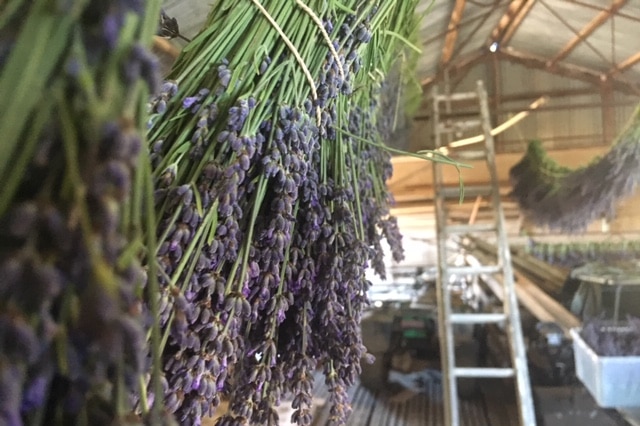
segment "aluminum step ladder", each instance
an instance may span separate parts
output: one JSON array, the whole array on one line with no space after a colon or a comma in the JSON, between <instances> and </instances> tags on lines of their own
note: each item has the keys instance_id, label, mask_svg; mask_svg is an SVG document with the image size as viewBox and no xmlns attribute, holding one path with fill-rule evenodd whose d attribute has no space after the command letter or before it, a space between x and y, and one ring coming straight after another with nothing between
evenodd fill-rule
<instances>
[{"instance_id":1,"label":"aluminum step ladder","mask_svg":"<svg viewBox=\"0 0 640 426\"><path fill-rule=\"evenodd\" d=\"M460 426L460 420L457 378L513 378L516 390L520 426L535 426L536 422L517 298L514 286L514 278L505 227L504 215L501 206L498 180L496 171L494 141L491 132L490 118L487 97L482 81L478 81L476 92L450 94L438 94L437 87L432 90L432 120L434 128L435 149L443 148L451 139L450 135L463 129L467 132L475 125L484 136L484 143L473 144L474 150L465 150L463 156L452 156L462 162L483 159L490 176L490 185L463 188L465 195L482 196L489 200L493 218L492 223L451 224L448 217L447 201L454 204L460 199L459 187L452 188L443 186L443 167L452 167L433 162L438 250L438 283L437 287L438 317L443 379L445 426ZM459 367L456 363L454 326L458 324L483 324L500 323L506 333L510 348L511 367L503 368L475 367ZM502 287L504 293L502 311L498 313L471 313L453 312L450 280L455 274L476 277L483 275L500 274L504 277ZM465 234L475 234L495 239L497 248L495 265L470 265L460 266L450 265L448 242L451 237ZM451 115L451 106L464 101L467 108L472 101L474 111L479 106L475 119L467 119L462 123L455 123L448 119Z\"/></svg>"}]
</instances>

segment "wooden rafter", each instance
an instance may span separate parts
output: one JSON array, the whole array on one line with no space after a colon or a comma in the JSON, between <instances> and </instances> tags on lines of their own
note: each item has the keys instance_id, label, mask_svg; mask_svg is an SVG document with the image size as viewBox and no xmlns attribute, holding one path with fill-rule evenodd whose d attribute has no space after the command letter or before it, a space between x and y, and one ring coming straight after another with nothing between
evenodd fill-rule
<instances>
[{"instance_id":1,"label":"wooden rafter","mask_svg":"<svg viewBox=\"0 0 640 426\"><path fill-rule=\"evenodd\" d=\"M552 66L556 64L559 61L567 57L575 48L579 44L592 34L595 30L601 26L627 2L627 0L614 0L609 8L601 11L586 25L561 49L551 61Z\"/></svg>"},{"instance_id":2,"label":"wooden rafter","mask_svg":"<svg viewBox=\"0 0 640 426\"><path fill-rule=\"evenodd\" d=\"M509 6L505 14L501 18L497 26L493 30L488 41L488 45L496 42L500 45L507 45L524 19L528 14L535 3L535 0L513 0Z\"/></svg>"},{"instance_id":3,"label":"wooden rafter","mask_svg":"<svg viewBox=\"0 0 640 426\"><path fill-rule=\"evenodd\" d=\"M530 111L533 114L540 112L563 111L572 110L576 111L586 109L600 109L602 106L602 101L596 102L586 102L554 103L546 106L542 109ZM494 110L495 114L515 114L522 111L522 108L510 106L512 107L501 107ZM441 118L459 119L463 118L467 118L473 115L477 115L476 113L464 112L458 112L449 114L442 114ZM585 139L589 137L600 136L593 134L581 135L568 137L554 136L553 140L576 140ZM637 106L639 102L633 101L620 101L612 103L612 107L630 107ZM430 121L432 116L425 112L421 112L413 116L413 121ZM586 94L592 95L597 92L592 88ZM550 95L549 98L556 99ZM542 142L544 138L539 137Z\"/></svg>"},{"instance_id":4,"label":"wooden rafter","mask_svg":"<svg viewBox=\"0 0 640 426\"><path fill-rule=\"evenodd\" d=\"M610 78L606 73L600 73L590 69L575 65L570 64L558 63L552 66L547 59L530 54L526 54L510 48L496 52L500 58L511 62L520 64L533 69L538 69L565 77L584 81L598 86L605 82ZM631 82L619 77L610 79L611 85L614 90L630 93L640 94L640 85L635 82Z\"/></svg>"},{"instance_id":5,"label":"wooden rafter","mask_svg":"<svg viewBox=\"0 0 640 426\"><path fill-rule=\"evenodd\" d=\"M640 52L639 52L632 55L631 56L615 65L608 73L610 77L622 72L636 64L640 61Z\"/></svg>"},{"instance_id":6,"label":"wooden rafter","mask_svg":"<svg viewBox=\"0 0 640 426\"><path fill-rule=\"evenodd\" d=\"M602 6L600 6L590 3L579 0L563 0L566 2L574 4L579 6L597 11L604 11L607 9ZM624 12L624 10L620 11L619 9L615 15L623 18L631 20L636 22L640 22L640 17L630 14Z\"/></svg>"},{"instance_id":7,"label":"wooden rafter","mask_svg":"<svg viewBox=\"0 0 640 426\"><path fill-rule=\"evenodd\" d=\"M458 35L458 26L462 18L463 12L466 4L466 0L456 0L448 26L441 59L441 66L445 66L450 60L453 54L453 53Z\"/></svg>"},{"instance_id":8,"label":"wooden rafter","mask_svg":"<svg viewBox=\"0 0 640 426\"><path fill-rule=\"evenodd\" d=\"M470 68L486 57L485 52L479 50L455 59L447 68L450 77L460 73ZM444 75L444 71L441 69L438 73L422 80L421 84L424 91L429 85L442 79Z\"/></svg>"}]
</instances>

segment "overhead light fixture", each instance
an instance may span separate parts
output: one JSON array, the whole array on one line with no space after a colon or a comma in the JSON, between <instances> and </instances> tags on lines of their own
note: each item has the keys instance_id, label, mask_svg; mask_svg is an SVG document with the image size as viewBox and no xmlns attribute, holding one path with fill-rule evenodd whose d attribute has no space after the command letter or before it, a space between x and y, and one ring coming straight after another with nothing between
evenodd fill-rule
<instances>
[{"instance_id":1,"label":"overhead light fixture","mask_svg":"<svg viewBox=\"0 0 640 426\"><path fill-rule=\"evenodd\" d=\"M496 41L495 41L489 46L489 51L492 53L498 52L497 51L499 47L499 43Z\"/></svg>"}]
</instances>

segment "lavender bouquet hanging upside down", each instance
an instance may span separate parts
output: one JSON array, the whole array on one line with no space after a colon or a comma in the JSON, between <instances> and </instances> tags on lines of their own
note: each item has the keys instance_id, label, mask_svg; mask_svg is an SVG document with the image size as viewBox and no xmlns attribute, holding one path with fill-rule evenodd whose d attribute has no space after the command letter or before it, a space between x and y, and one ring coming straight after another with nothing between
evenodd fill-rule
<instances>
[{"instance_id":1,"label":"lavender bouquet hanging upside down","mask_svg":"<svg viewBox=\"0 0 640 426\"><path fill-rule=\"evenodd\" d=\"M515 198L524 214L536 225L566 232L582 232L590 223L603 217L612 218L615 213L616 204L635 190L640 180L640 106L634 113L630 122L619 136L607 153L584 167L573 170L559 165L546 155L539 141L531 142L526 154L510 171L512 190L511 195Z\"/></svg>"}]
</instances>

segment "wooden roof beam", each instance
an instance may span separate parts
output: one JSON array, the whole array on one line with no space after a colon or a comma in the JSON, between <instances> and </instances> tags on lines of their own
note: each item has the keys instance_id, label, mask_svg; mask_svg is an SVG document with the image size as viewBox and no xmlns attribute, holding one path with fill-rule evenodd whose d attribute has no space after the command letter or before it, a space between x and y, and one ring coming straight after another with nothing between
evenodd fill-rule
<instances>
[{"instance_id":1,"label":"wooden roof beam","mask_svg":"<svg viewBox=\"0 0 640 426\"><path fill-rule=\"evenodd\" d=\"M608 76L611 77L626 70L639 62L640 62L640 52L639 52L632 55L626 59L617 64L608 72Z\"/></svg>"},{"instance_id":2,"label":"wooden roof beam","mask_svg":"<svg viewBox=\"0 0 640 426\"><path fill-rule=\"evenodd\" d=\"M453 54L458 34L458 27L461 20L466 3L466 0L456 0L447 29L447 32L440 62L443 67L447 65Z\"/></svg>"},{"instance_id":3,"label":"wooden roof beam","mask_svg":"<svg viewBox=\"0 0 640 426\"><path fill-rule=\"evenodd\" d=\"M566 2L575 4L585 8L588 8L597 11L603 11L607 9L602 6L600 6L590 3L579 0L563 0ZM640 17L632 15L627 13L623 10L618 10L614 15L625 18L636 22L640 22Z\"/></svg>"},{"instance_id":4,"label":"wooden roof beam","mask_svg":"<svg viewBox=\"0 0 640 426\"><path fill-rule=\"evenodd\" d=\"M582 81L599 86L609 80L614 90L630 93L640 94L640 85L635 82L631 82L619 77L615 78L611 78L605 73L600 73L590 69L571 64L557 63L553 66L550 61L544 58L510 49L497 51L499 58L523 65L530 68L537 69L565 77Z\"/></svg>"},{"instance_id":5,"label":"wooden roof beam","mask_svg":"<svg viewBox=\"0 0 640 426\"><path fill-rule=\"evenodd\" d=\"M574 50L576 46L588 37L598 28L602 25L614 14L627 3L627 0L614 0L609 8L601 11L586 25L577 33L575 37L568 42L556 55L551 61L551 66L555 65L555 64L565 58Z\"/></svg>"},{"instance_id":6,"label":"wooden roof beam","mask_svg":"<svg viewBox=\"0 0 640 426\"><path fill-rule=\"evenodd\" d=\"M501 18L497 26L493 30L488 41L488 46L497 41L498 45L507 45L524 19L528 14L535 3L535 0L513 0L510 4L505 14Z\"/></svg>"},{"instance_id":7,"label":"wooden roof beam","mask_svg":"<svg viewBox=\"0 0 640 426\"><path fill-rule=\"evenodd\" d=\"M482 61L486 57L486 53L482 50L477 50L458 58L451 63L447 68L450 77L457 75L467 70ZM421 79L421 84L423 91L432 84L442 79L444 75L444 70L440 69L436 74L422 80Z\"/></svg>"}]
</instances>

